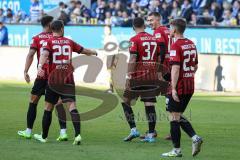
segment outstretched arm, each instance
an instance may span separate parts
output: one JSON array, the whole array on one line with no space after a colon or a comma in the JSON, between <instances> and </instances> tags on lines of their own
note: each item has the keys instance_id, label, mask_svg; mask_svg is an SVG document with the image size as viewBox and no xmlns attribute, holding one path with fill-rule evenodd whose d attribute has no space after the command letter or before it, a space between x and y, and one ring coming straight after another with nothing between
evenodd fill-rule
<instances>
[{"instance_id":1,"label":"outstretched arm","mask_svg":"<svg viewBox=\"0 0 240 160\"><path fill-rule=\"evenodd\" d=\"M81 53L82 54L84 54L88 56L93 56L93 55L97 56L97 52L89 49L86 49L84 48Z\"/></svg>"}]
</instances>

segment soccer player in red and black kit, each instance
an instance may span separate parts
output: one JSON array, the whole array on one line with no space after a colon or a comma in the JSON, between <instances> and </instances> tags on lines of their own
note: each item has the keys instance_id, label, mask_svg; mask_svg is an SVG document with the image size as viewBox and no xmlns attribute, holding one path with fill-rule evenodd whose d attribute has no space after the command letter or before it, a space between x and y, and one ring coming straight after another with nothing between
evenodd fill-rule
<instances>
[{"instance_id":1,"label":"soccer player in red and black kit","mask_svg":"<svg viewBox=\"0 0 240 160\"><path fill-rule=\"evenodd\" d=\"M36 118L38 101L41 97L41 96L45 94L45 89L47 84L48 64L44 64L45 75L42 77L37 76L36 81L35 79L34 85L31 92L31 96L28 110L27 115L27 129L23 131L18 131L18 135L25 138L30 139L34 122ZM52 22L53 18L52 16L44 16L41 20L41 24L43 28L43 32L33 37L28 55L26 59L25 67L24 72L24 77L27 83L31 82L30 81L30 78L28 74L28 71L33 61L33 60L35 53L37 53L37 57L38 63L39 64L40 53L41 54L43 50L42 45L44 41L52 37L52 33L50 27L50 23ZM66 129L66 121L63 120L59 118L59 122L61 130L60 133L59 140L63 140L67 138ZM58 109L60 109L61 105L59 103ZM61 139L62 135L64 137Z\"/></svg>"},{"instance_id":2,"label":"soccer player in red and black kit","mask_svg":"<svg viewBox=\"0 0 240 160\"><path fill-rule=\"evenodd\" d=\"M192 155L195 156L199 153L201 148L202 140L195 132L190 122L182 115L191 99L191 98L194 93L194 75L198 68L198 59L197 50L195 44L190 40L184 37L184 33L186 26L186 21L180 18L178 19L174 19L170 24L170 34L174 37L176 41L171 45L170 54L171 76L171 92L168 97L167 109L170 113L170 129L173 145L174 146L173 150L167 153L163 153L162 156L167 157L181 157L182 155L180 146L181 132L180 127L192 138Z\"/></svg>"},{"instance_id":3,"label":"soccer player in red and black kit","mask_svg":"<svg viewBox=\"0 0 240 160\"><path fill-rule=\"evenodd\" d=\"M156 38L161 49L161 62L165 67L166 69L169 68L169 55L170 47L173 42L173 38L170 36L170 32L168 27L161 25L161 15L157 12L153 12L148 15L148 22L152 30L154 30L154 32L153 34ZM169 80L169 76L165 75L167 80Z\"/></svg>"},{"instance_id":4,"label":"soccer player in red and black kit","mask_svg":"<svg viewBox=\"0 0 240 160\"><path fill-rule=\"evenodd\" d=\"M170 36L170 32L168 27L162 25L161 22L161 15L157 12L153 12L148 15L148 21L149 25L154 32L153 34L156 38L160 47L161 51L160 53L161 55L161 63L162 67L161 72L163 77L166 81L170 81L170 74L169 67L170 69L169 60L170 56L169 55L170 47L173 42L173 38ZM171 140L171 136L169 134L165 139L167 140Z\"/></svg>"},{"instance_id":5,"label":"soccer player in red and black kit","mask_svg":"<svg viewBox=\"0 0 240 160\"><path fill-rule=\"evenodd\" d=\"M135 18L133 21L133 28L136 32L136 36L132 37L130 40L131 45L129 49L130 54L130 58L128 68L128 73L125 92L124 93L124 101L122 104L125 116L131 129L129 136L124 139L124 141L129 141L140 136L138 131L136 128L136 124L134 118L134 114L131 106L131 102L136 99L140 96L142 101L144 102L145 106L146 115L148 120L149 130L147 136L141 141L148 142L155 142L154 134L156 122L156 113L154 104L156 103L156 95L152 94L155 87L156 87L154 83L158 78L157 71L157 64L159 64L160 57L159 56L160 49L158 45L157 46L157 41L155 37L145 32L145 24L143 18Z\"/></svg>"},{"instance_id":6,"label":"soccer player in red and black kit","mask_svg":"<svg viewBox=\"0 0 240 160\"><path fill-rule=\"evenodd\" d=\"M42 78L45 74L44 65L49 60L49 71L48 84L46 88L45 103L45 109L42 122L42 135L35 134L34 137L37 140L44 143L47 142L48 133L52 118L52 111L57 103L59 98L61 98L62 102L67 104L72 120L75 132L75 138L73 144L75 145L79 145L81 141L80 128L80 116L76 107L75 86L73 74L72 57L73 52L79 53L87 55L97 55L96 51L92 51L84 48L75 42L69 39L64 37L64 25L62 21L57 20L57 21L52 22L51 27L53 33L53 37L47 40L43 44L43 51L40 57L40 61L38 67L38 76ZM72 86L73 92L65 92L65 86ZM60 86L62 90L58 88ZM63 76L66 75L66 77Z\"/></svg>"}]
</instances>

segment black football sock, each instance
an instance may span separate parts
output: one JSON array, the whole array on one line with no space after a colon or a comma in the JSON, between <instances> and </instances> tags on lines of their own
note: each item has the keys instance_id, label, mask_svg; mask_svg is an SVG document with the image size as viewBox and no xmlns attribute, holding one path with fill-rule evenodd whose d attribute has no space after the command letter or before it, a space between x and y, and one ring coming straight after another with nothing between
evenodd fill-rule
<instances>
[{"instance_id":1,"label":"black football sock","mask_svg":"<svg viewBox=\"0 0 240 160\"><path fill-rule=\"evenodd\" d=\"M174 148L180 148L180 142L181 136L180 123L177 121L171 121L170 124L171 130L170 128L171 138L172 136L172 141Z\"/></svg>"},{"instance_id":2,"label":"black football sock","mask_svg":"<svg viewBox=\"0 0 240 160\"><path fill-rule=\"evenodd\" d=\"M72 120L73 125L74 127L75 133L75 137L77 137L80 133L80 126L81 128L80 124L81 125L80 121L80 117L79 113L77 109L75 109L70 112Z\"/></svg>"},{"instance_id":3,"label":"black football sock","mask_svg":"<svg viewBox=\"0 0 240 160\"><path fill-rule=\"evenodd\" d=\"M35 122L37 111L37 104L31 103L29 103L29 106L27 114L27 128L32 129L33 127L34 122Z\"/></svg>"},{"instance_id":4,"label":"black football sock","mask_svg":"<svg viewBox=\"0 0 240 160\"><path fill-rule=\"evenodd\" d=\"M196 133L193 128L191 124L187 119L182 116L180 118L180 125L184 132L188 133L187 134L190 138L194 136L195 134L196 136Z\"/></svg>"},{"instance_id":5,"label":"black football sock","mask_svg":"<svg viewBox=\"0 0 240 160\"><path fill-rule=\"evenodd\" d=\"M147 117L149 128L149 133L154 133L156 124L156 115L155 106L145 106L146 117Z\"/></svg>"},{"instance_id":6,"label":"black football sock","mask_svg":"<svg viewBox=\"0 0 240 160\"><path fill-rule=\"evenodd\" d=\"M56 109L58 113L58 119L60 127L60 129L66 129L66 114L65 110L63 106L63 104L58 104L56 107Z\"/></svg>"},{"instance_id":7,"label":"black football sock","mask_svg":"<svg viewBox=\"0 0 240 160\"><path fill-rule=\"evenodd\" d=\"M127 105L129 104L123 103L122 104L123 110L127 121L131 129L136 127L136 123L135 123L133 110L132 110L131 106Z\"/></svg>"},{"instance_id":8,"label":"black football sock","mask_svg":"<svg viewBox=\"0 0 240 160\"><path fill-rule=\"evenodd\" d=\"M48 137L49 128L51 124L52 118L52 111L46 111L45 109L42 121L42 138L44 139Z\"/></svg>"}]
</instances>

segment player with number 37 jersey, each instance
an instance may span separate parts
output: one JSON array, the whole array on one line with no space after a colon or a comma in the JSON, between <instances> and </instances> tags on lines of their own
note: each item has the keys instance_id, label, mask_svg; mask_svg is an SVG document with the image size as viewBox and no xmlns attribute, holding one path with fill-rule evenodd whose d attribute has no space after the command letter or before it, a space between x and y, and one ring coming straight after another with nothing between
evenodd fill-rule
<instances>
[{"instance_id":1,"label":"player with number 37 jersey","mask_svg":"<svg viewBox=\"0 0 240 160\"><path fill-rule=\"evenodd\" d=\"M137 66L135 72L136 73L132 75L133 77L131 78L141 78L144 80L150 80L156 79L157 75L156 73L157 66L157 62L159 62L159 57L160 49L158 45L157 46L157 41L155 37L145 32L140 32L142 33L139 33L135 36L130 39L131 46L129 49L130 54L132 55L136 55L137 61L136 60ZM153 74L149 74L143 73L147 71L148 71L152 73Z\"/></svg>"}]
</instances>

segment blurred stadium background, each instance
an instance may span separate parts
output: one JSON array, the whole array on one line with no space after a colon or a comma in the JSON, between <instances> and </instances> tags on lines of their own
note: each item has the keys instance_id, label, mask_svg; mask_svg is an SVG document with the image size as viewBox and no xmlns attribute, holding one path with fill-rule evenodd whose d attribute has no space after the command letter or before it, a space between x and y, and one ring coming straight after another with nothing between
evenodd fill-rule
<instances>
[{"instance_id":1,"label":"blurred stadium background","mask_svg":"<svg viewBox=\"0 0 240 160\"><path fill-rule=\"evenodd\" d=\"M128 54L122 42L127 41L134 33L131 27L131 20L136 16L146 17L150 11L159 11L163 17L162 22L166 26L171 18L180 17L186 18L188 25L186 36L196 43L199 54L199 69L196 76L196 89L205 93L197 93L190 105L187 115L203 136L207 142L203 154L198 158L214 160L239 159L239 114L240 70L240 0L234 0L108 0L83 0L79 1L69 0L0 0L0 21L8 28L8 46L0 46L0 107L2 115L0 119L0 159L29 159L33 156L37 159L63 159L67 155L69 159L76 159L76 156L85 159L149 159L149 155L154 159L159 159L159 154L170 148L170 143L163 140L164 136L169 132L167 119L164 113L159 121L161 127L158 127L160 134L161 142L156 144L143 146L139 143L123 144L121 139L128 131L123 118L122 111L120 106L109 115L83 124L83 135L86 141L84 147L79 149L71 147L67 148L65 144L56 146L54 139L51 143L42 146L33 141L25 141L17 139L16 131L25 126L25 115L29 92L31 86L24 84L23 69L31 38L42 30L39 21L44 14L48 14L64 21L65 25L65 35L73 39L85 47L98 50L100 59L105 63L95 82L90 84L84 83L84 74L87 67L81 67L75 71L75 79L77 83L107 89L109 85L110 74L108 61L112 59L112 55ZM97 106L99 102L87 97L78 97L78 104L81 112L91 110L93 106ZM51 130L50 140L57 137L58 127L55 121ZM42 110L40 107L35 130L40 131ZM110 52L105 50L110 41L119 46ZM161 115L164 111L164 98L159 98L160 102L158 111ZM36 75L36 67L34 62L30 72L32 83ZM187 160L191 159L189 149L190 142L184 144ZM144 133L147 124L139 118L139 128ZM136 110L140 115L144 115L143 109L139 106ZM148 27L147 32L153 33ZM39 106L44 105L43 100Z\"/></svg>"}]
</instances>

